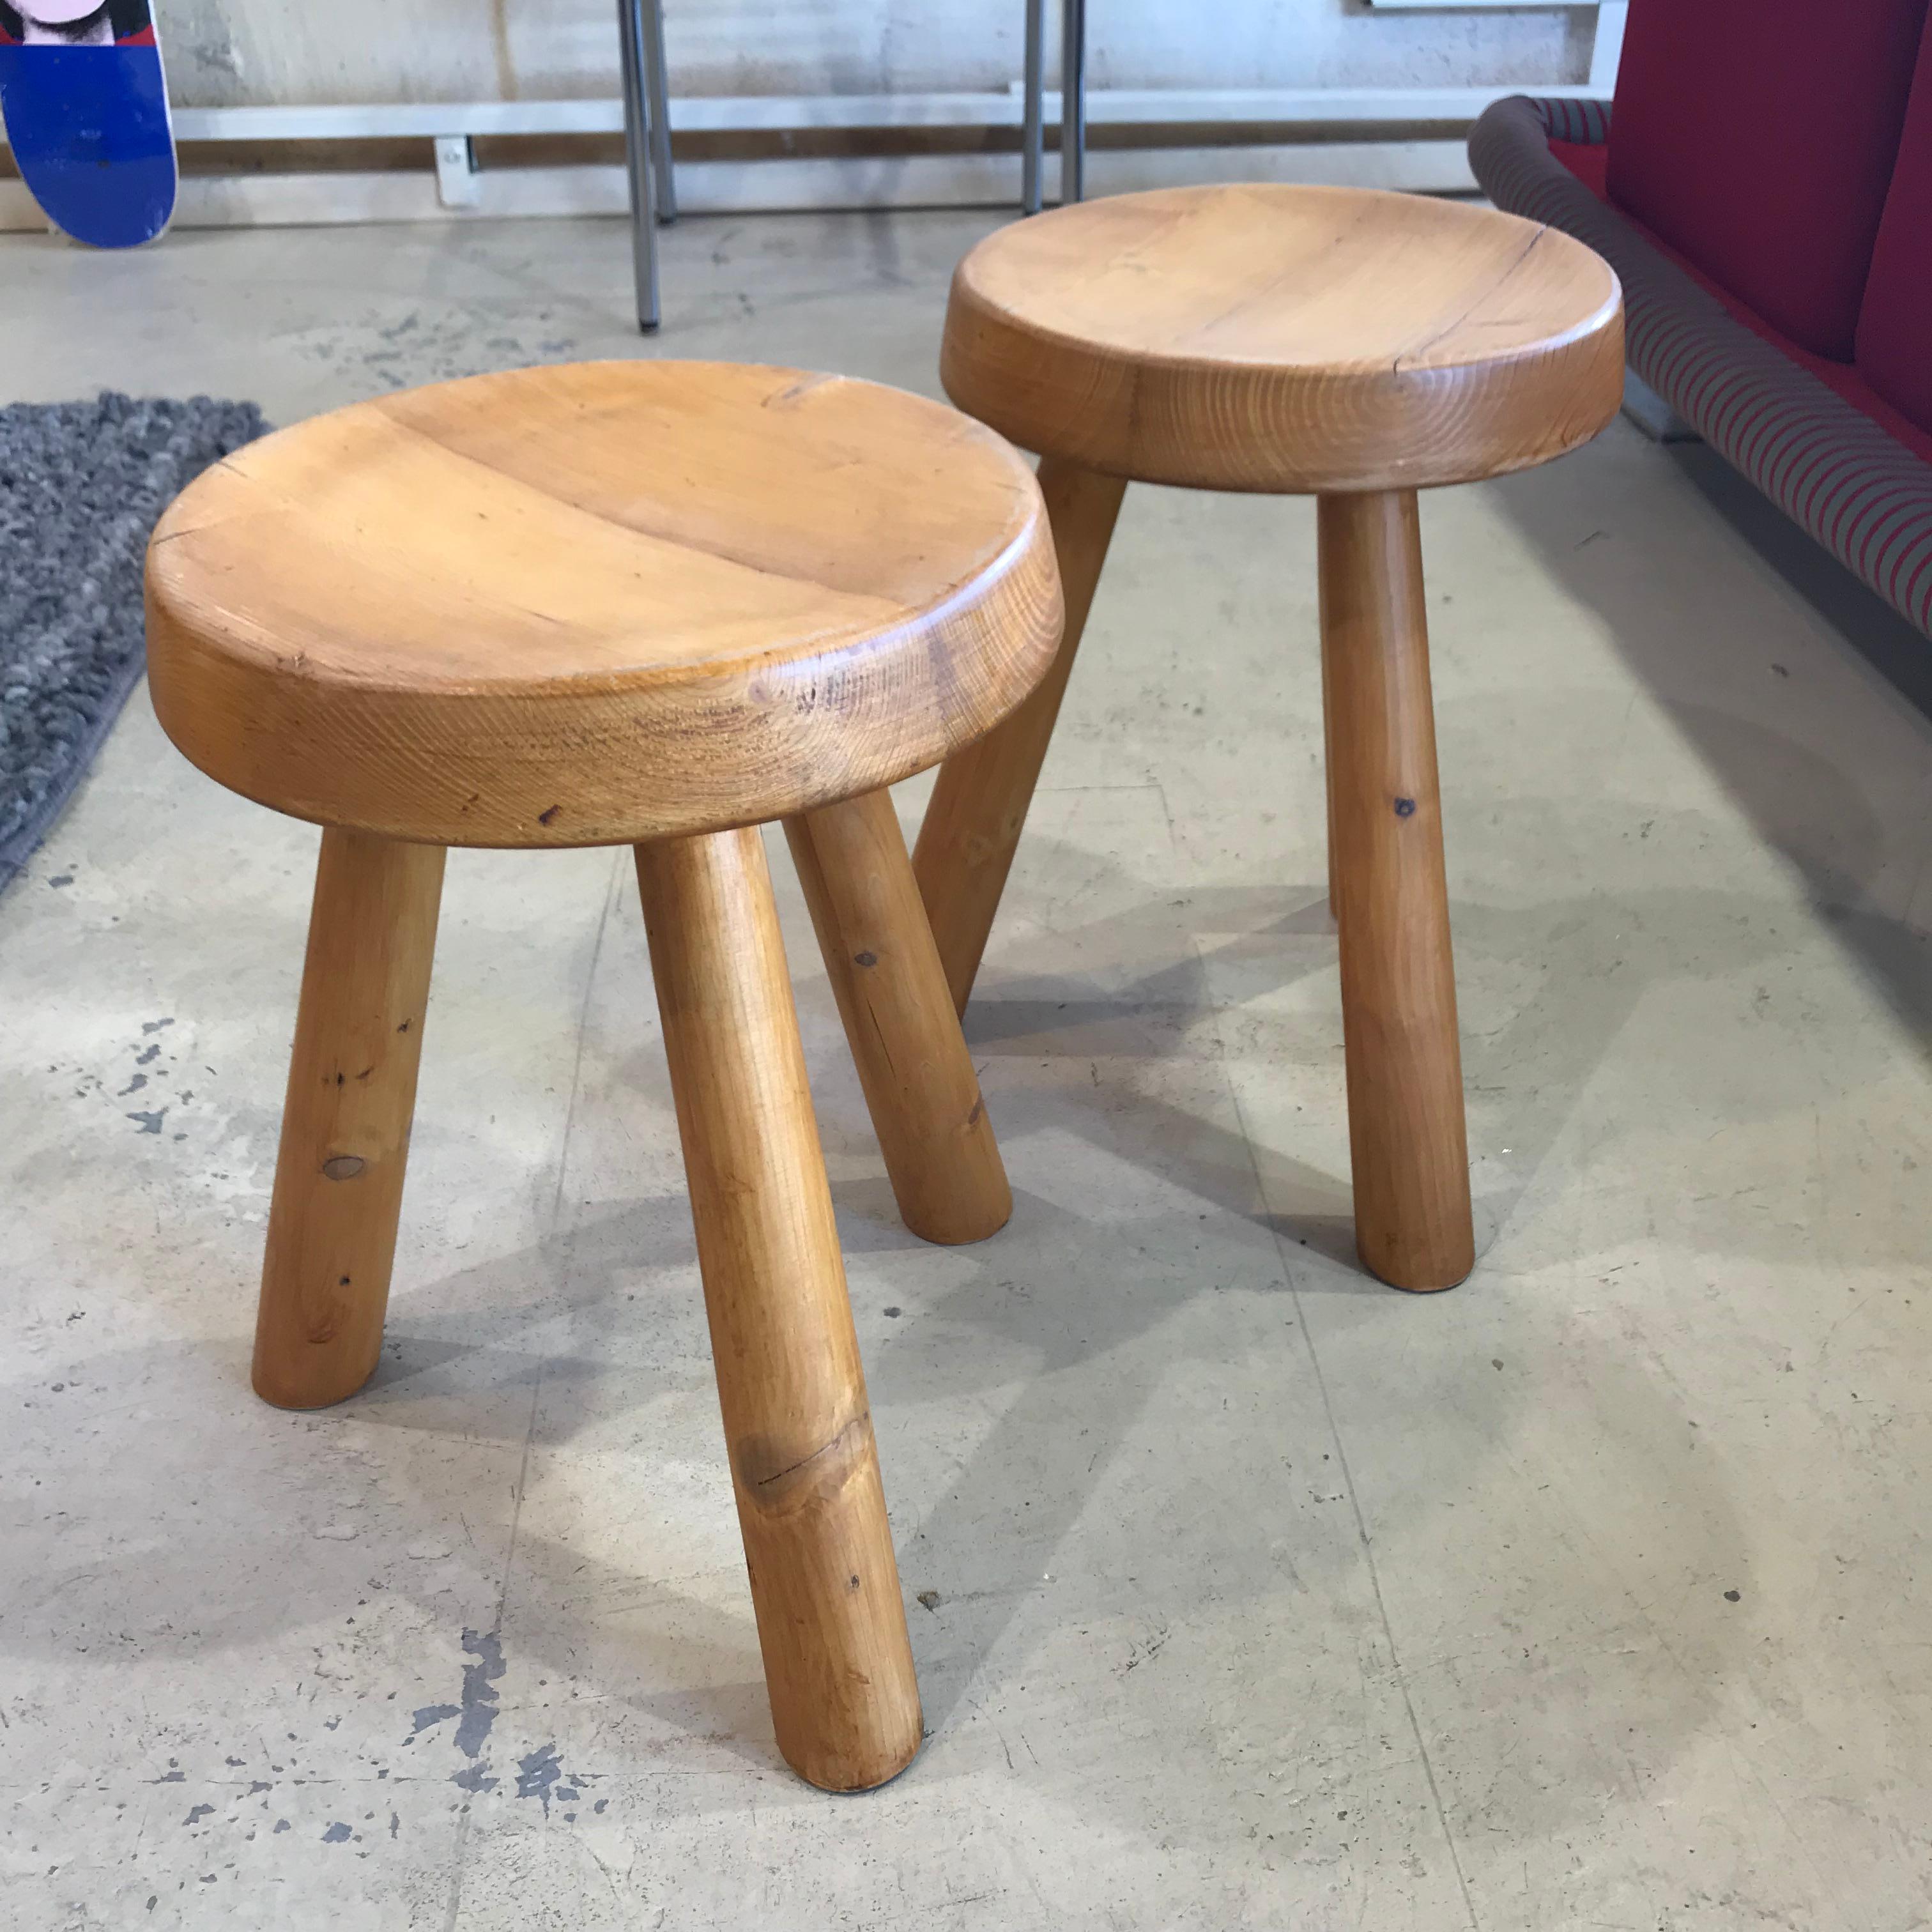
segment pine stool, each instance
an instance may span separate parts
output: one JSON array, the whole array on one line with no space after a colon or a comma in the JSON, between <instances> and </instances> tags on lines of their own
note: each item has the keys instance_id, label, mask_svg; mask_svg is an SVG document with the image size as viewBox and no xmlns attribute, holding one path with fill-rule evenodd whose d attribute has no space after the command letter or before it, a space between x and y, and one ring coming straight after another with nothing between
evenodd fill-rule
<instances>
[{"instance_id":1,"label":"pine stool","mask_svg":"<svg viewBox=\"0 0 1932 1932\"><path fill-rule=\"evenodd\" d=\"M1444 201L1369 190L1250 185L1153 191L1068 207L1000 230L971 251L955 276L941 362L944 386L960 406L1042 457L1040 469L1067 602L1066 632L1052 671L1012 718L944 765L913 860L957 1005L969 998L1128 480L1216 490L1317 496L1331 894L1338 919L1358 1252L1384 1281L1414 1291L1454 1286L1473 1266L1474 1245L1415 491L1518 471L1570 451L1600 430L1620 405L1622 375L1622 295L1608 265L1574 239L1513 216Z\"/></svg>"},{"instance_id":2,"label":"pine stool","mask_svg":"<svg viewBox=\"0 0 1932 1932\"><path fill-rule=\"evenodd\" d=\"M484 375L347 408L257 442L205 475L164 517L148 553L149 664L156 711L180 750L224 785L324 829L268 1239L253 1379L268 1402L310 1408L352 1395L377 1364L404 1179L446 848L634 845L706 1299L724 1426L778 1745L802 1776L831 1790L875 1786L910 1760L921 1716L868 1403L759 825L784 820L902 1214L915 1232L946 1243L983 1238L1006 1220L1011 1197L885 786L937 762L1012 711L1051 663L1062 614L1043 506L1026 464L993 434L944 406L871 384L772 368L640 361Z\"/></svg>"}]
</instances>

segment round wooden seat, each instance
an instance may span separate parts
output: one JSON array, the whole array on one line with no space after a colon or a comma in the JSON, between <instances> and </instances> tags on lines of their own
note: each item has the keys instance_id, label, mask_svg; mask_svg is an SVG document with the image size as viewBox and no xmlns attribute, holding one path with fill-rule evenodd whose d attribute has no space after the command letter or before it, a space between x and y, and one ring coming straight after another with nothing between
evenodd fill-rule
<instances>
[{"instance_id":1,"label":"round wooden seat","mask_svg":"<svg viewBox=\"0 0 1932 1932\"><path fill-rule=\"evenodd\" d=\"M1474 480L1540 464L1590 439L1618 406L1623 368L1621 297L1615 274L1593 251L1563 233L1504 213L1422 196L1348 189L1256 184L1156 190L1074 205L999 230L968 255L954 280L941 373L946 391L961 406L1024 446L1111 476L1210 489L1313 494L1415 488Z\"/></svg>"},{"instance_id":2,"label":"round wooden seat","mask_svg":"<svg viewBox=\"0 0 1932 1932\"><path fill-rule=\"evenodd\" d=\"M1060 599L1041 502L1028 467L998 437L944 406L878 385L784 369L643 361L511 371L405 392L323 416L252 445L207 474L175 503L156 532L148 568L149 665L157 712L180 749L218 782L266 805L320 823L446 845L556 847L641 841L761 822L878 788L934 764L1006 714L1046 669L1059 635Z\"/></svg>"}]
</instances>

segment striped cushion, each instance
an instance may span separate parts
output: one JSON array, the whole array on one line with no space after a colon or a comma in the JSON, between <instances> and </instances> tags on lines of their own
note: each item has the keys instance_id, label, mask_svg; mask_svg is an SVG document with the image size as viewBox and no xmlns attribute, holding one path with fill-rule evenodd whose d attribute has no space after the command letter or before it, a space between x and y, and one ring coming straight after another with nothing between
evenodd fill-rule
<instances>
[{"instance_id":1,"label":"striped cushion","mask_svg":"<svg viewBox=\"0 0 1932 1932\"><path fill-rule=\"evenodd\" d=\"M1932 638L1932 465L1765 338L1738 320L1626 219L1596 197L1550 152L1550 140L1606 140L1610 118L1604 104L1513 98L1492 105L1478 121L1469 143L1472 167L1498 206L1568 232L1604 254L1622 279L1626 300L1628 354L1631 366L1723 455L1785 512L1925 634Z\"/></svg>"}]
</instances>

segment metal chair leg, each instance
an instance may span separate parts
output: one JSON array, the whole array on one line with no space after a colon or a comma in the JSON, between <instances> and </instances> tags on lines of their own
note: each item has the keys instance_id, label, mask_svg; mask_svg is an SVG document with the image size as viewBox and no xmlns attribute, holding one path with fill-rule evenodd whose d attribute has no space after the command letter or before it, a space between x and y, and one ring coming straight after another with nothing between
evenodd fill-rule
<instances>
[{"instance_id":1,"label":"metal chair leg","mask_svg":"<svg viewBox=\"0 0 1932 1932\"><path fill-rule=\"evenodd\" d=\"M1085 59L1085 0L1063 0L1062 100L1060 148L1061 200L1064 206L1083 200L1086 139Z\"/></svg>"},{"instance_id":2,"label":"metal chair leg","mask_svg":"<svg viewBox=\"0 0 1932 1932\"><path fill-rule=\"evenodd\" d=\"M644 46L658 220L666 224L675 222L678 216L670 122L668 76L662 0L646 0L646 24Z\"/></svg>"},{"instance_id":3,"label":"metal chair leg","mask_svg":"<svg viewBox=\"0 0 1932 1932\"><path fill-rule=\"evenodd\" d=\"M1038 214L1042 208L1044 136L1045 0L1026 0L1024 38L1024 120L1022 134L1022 212L1028 216Z\"/></svg>"},{"instance_id":4,"label":"metal chair leg","mask_svg":"<svg viewBox=\"0 0 1932 1932\"><path fill-rule=\"evenodd\" d=\"M640 332L654 332L661 320L651 150L651 128L646 97L646 34L642 0L617 0L625 111L626 158L638 321Z\"/></svg>"}]
</instances>

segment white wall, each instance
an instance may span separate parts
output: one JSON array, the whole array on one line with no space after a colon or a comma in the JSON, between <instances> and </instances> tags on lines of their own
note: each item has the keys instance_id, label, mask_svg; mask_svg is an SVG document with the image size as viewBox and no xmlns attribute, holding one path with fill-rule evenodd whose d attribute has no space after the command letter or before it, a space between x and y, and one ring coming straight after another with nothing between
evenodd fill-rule
<instances>
[{"instance_id":1,"label":"white wall","mask_svg":"<svg viewBox=\"0 0 1932 1932\"><path fill-rule=\"evenodd\" d=\"M172 95L184 106L607 97L617 92L615 0L157 0ZM1090 0L1090 84L1097 88L1437 86L1576 82L1586 78L1593 10L1447 14L1372 11L1363 0ZM1023 0L664 0L674 92L695 95L976 90L1002 88L1019 76ZM1057 10L1049 2L1049 38L1057 37Z\"/></svg>"}]
</instances>

